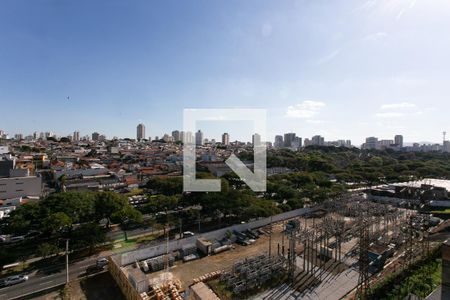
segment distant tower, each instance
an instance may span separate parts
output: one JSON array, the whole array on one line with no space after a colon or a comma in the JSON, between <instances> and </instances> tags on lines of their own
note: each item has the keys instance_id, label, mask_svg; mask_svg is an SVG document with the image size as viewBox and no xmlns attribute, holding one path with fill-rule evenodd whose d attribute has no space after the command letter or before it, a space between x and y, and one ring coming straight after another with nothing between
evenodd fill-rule
<instances>
[{"instance_id":1,"label":"distant tower","mask_svg":"<svg viewBox=\"0 0 450 300\"><path fill-rule=\"evenodd\" d=\"M175 142L181 141L181 138L180 131L176 130L174 131L172 131L172 136Z\"/></svg>"},{"instance_id":2,"label":"distant tower","mask_svg":"<svg viewBox=\"0 0 450 300\"><path fill-rule=\"evenodd\" d=\"M260 146L261 144L261 136L257 133L256 133L252 135L252 144L253 146L257 145L255 146Z\"/></svg>"},{"instance_id":3,"label":"distant tower","mask_svg":"<svg viewBox=\"0 0 450 300\"><path fill-rule=\"evenodd\" d=\"M403 136L401 135L396 135L394 138L395 142L394 140L394 143L401 148L403 147Z\"/></svg>"},{"instance_id":4,"label":"distant tower","mask_svg":"<svg viewBox=\"0 0 450 300\"><path fill-rule=\"evenodd\" d=\"M195 134L195 142L197 146L202 145L203 145L204 140L203 136L203 132L200 130L198 130Z\"/></svg>"},{"instance_id":5,"label":"distant tower","mask_svg":"<svg viewBox=\"0 0 450 300\"><path fill-rule=\"evenodd\" d=\"M137 130L137 140L139 141L143 139L145 139L145 125L141 123L139 125L138 123Z\"/></svg>"},{"instance_id":6,"label":"distant tower","mask_svg":"<svg viewBox=\"0 0 450 300\"><path fill-rule=\"evenodd\" d=\"M288 148L292 147L292 143L294 140L296 136L296 134L294 133L285 133L284 136L284 147L288 147Z\"/></svg>"},{"instance_id":7,"label":"distant tower","mask_svg":"<svg viewBox=\"0 0 450 300\"><path fill-rule=\"evenodd\" d=\"M100 136L101 135L97 132L93 132L95 133L92 133L92 140L94 141L98 141Z\"/></svg>"},{"instance_id":8,"label":"distant tower","mask_svg":"<svg viewBox=\"0 0 450 300\"><path fill-rule=\"evenodd\" d=\"M277 135L275 136L274 147L277 148L281 148L285 145L284 144L283 136L279 135Z\"/></svg>"},{"instance_id":9,"label":"distant tower","mask_svg":"<svg viewBox=\"0 0 450 300\"><path fill-rule=\"evenodd\" d=\"M222 144L225 145L225 146L229 144L229 134L227 133L223 133L222 138Z\"/></svg>"},{"instance_id":10,"label":"distant tower","mask_svg":"<svg viewBox=\"0 0 450 300\"><path fill-rule=\"evenodd\" d=\"M446 138L446 131L444 131L443 134L443 144L445 144Z\"/></svg>"},{"instance_id":11,"label":"distant tower","mask_svg":"<svg viewBox=\"0 0 450 300\"><path fill-rule=\"evenodd\" d=\"M77 142L78 141L80 140L80 132L78 131L74 131L73 136L73 141Z\"/></svg>"}]
</instances>

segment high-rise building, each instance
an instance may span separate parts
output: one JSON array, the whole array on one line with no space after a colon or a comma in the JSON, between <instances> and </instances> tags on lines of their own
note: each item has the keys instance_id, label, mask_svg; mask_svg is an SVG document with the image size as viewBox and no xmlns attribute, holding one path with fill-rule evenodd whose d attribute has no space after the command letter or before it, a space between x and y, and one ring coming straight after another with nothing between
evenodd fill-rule
<instances>
[{"instance_id":1,"label":"high-rise building","mask_svg":"<svg viewBox=\"0 0 450 300\"><path fill-rule=\"evenodd\" d=\"M379 140L378 143L378 148L382 149L391 148L394 144L394 140Z\"/></svg>"},{"instance_id":2,"label":"high-rise building","mask_svg":"<svg viewBox=\"0 0 450 300\"><path fill-rule=\"evenodd\" d=\"M293 148L298 149L302 147L302 138L300 137L295 137L294 140L291 145L292 147Z\"/></svg>"},{"instance_id":3,"label":"high-rise building","mask_svg":"<svg viewBox=\"0 0 450 300\"><path fill-rule=\"evenodd\" d=\"M229 138L230 138L228 133L223 133L222 136L222 144L226 146L227 145L229 145Z\"/></svg>"},{"instance_id":4,"label":"high-rise building","mask_svg":"<svg viewBox=\"0 0 450 300\"><path fill-rule=\"evenodd\" d=\"M145 125L141 123L139 125L138 123L137 130L137 140L139 141L143 139L145 139Z\"/></svg>"},{"instance_id":5,"label":"high-rise building","mask_svg":"<svg viewBox=\"0 0 450 300\"><path fill-rule=\"evenodd\" d=\"M446 153L450 152L450 141L445 140L443 143L443 152L448 152Z\"/></svg>"},{"instance_id":6,"label":"high-rise building","mask_svg":"<svg viewBox=\"0 0 450 300\"><path fill-rule=\"evenodd\" d=\"M23 135L21 134L15 134L14 139L17 140L23 140Z\"/></svg>"},{"instance_id":7,"label":"high-rise building","mask_svg":"<svg viewBox=\"0 0 450 300\"><path fill-rule=\"evenodd\" d=\"M101 135L97 132L93 132L95 133L92 133L92 140L94 141L98 141L100 136Z\"/></svg>"},{"instance_id":8,"label":"high-rise building","mask_svg":"<svg viewBox=\"0 0 450 300\"><path fill-rule=\"evenodd\" d=\"M177 142L182 140L181 139L180 131L176 130L174 131L172 131L172 133L173 141Z\"/></svg>"},{"instance_id":9,"label":"high-rise building","mask_svg":"<svg viewBox=\"0 0 450 300\"><path fill-rule=\"evenodd\" d=\"M284 145L283 136L279 135L276 135L275 138L274 143L274 147L277 148L282 148Z\"/></svg>"},{"instance_id":10,"label":"high-rise building","mask_svg":"<svg viewBox=\"0 0 450 300\"><path fill-rule=\"evenodd\" d=\"M256 133L252 135L252 145L255 146L260 146L261 144L261 135L257 133Z\"/></svg>"},{"instance_id":11,"label":"high-rise building","mask_svg":"<svg viewBox=\"0 0 450 300\"><path fill-rule=\"evenodd\" d=\"M316 135L311 138L311 144L314 145L319 146L323 146L325 142L324 139L325 138L319 135Z\"/></svg>"},{"instance_id":12,"label":"high-rise building","mask_svg":"<svg viewBox=\"0 0 450 300\"><path fill-rule=\"evenodd\" d=\"M180 134L180 138L182 143L193 143L193 141L192 132L186 131L188 132L181 131Z\"/></svg>"},{"instance_id":13,"label":"high-rise building","mask_svg":"<svg viewBox=\"0 0 450 300\"><path fill-rule=\"evenodd\" d=\"M395 141L395 145L397 145L397 146L402 148L403 146L403 136L401 135L396 135L394 139Z\"/></svg>"},{"instance_id":14,"label":"high-rise building","mask_svg":"<svg viewBox=\"0 0 450 300\"><path fill-rule=\"evenodd\" d=\"M53 132L45 132L45 138L47 139L55 136Z\"/></svg>"},{"instance_id":15,"label":"high-rise building","mask_svg":"<svg viewBox=\"0 0 450 300\"><path fill-rule=\"evenodd\" d=\"M164 136L162 138L163 141L167 143L169 143L174 141L174 139L173 135L169 136L168 134L164 134Z\"/></svg>"},{"instance_id":16,"label":"high-rise building","mask_svg":"<svg viewBox=\"0 0 450 300\"><path fill-rule=\"evenodd\" d=\"M296 136L296 134L294 133L285 133L284 136L284 147L290 148L291 146L292 148L292 144Z\"/></svg>"},{"instance_id":17,"label":"high-rise building","mask_svg":"<svg viewBox=\"0 0 450 300\"><path fill-rule=\"evenodd\" d=\"M352 147L351 142L351 140L338 140L336 141L330 141L326 143L328 146L345 147L350 148Z\"/></svg>"},{"instance_id":18,"label":"high-rise building","mask_svg":"<svg viewBox=\"0 0 450 300\"><path fill-rule=\"evenodd\" d=\"M364 149L377 149L379 148L379 144L378 139L377 137L367 137L366 140L365 144L363 146Z\"/></svg>"},{"instance_id":19,"label":"high-rise building","mask_svg":"<svg viewBox=\"0 0 450 300\"><path fill-rule=\"evenodd\" d=\"M73 141L76 142L80 140L80 135L79 131L74 131L73 136Z\"/></svg>"},{"instance_id":20,"label":"high-rise building","mask_svg":"<svg viewBox=\"0 0 450 300\"><path fill-rule=\"evenodd\" d=\"M197 146L199 145L203 145L203 140L204 140L203 136L203 132L200 130L198 130L195 134L195 142Z\"/></svg>"}]
</instances>

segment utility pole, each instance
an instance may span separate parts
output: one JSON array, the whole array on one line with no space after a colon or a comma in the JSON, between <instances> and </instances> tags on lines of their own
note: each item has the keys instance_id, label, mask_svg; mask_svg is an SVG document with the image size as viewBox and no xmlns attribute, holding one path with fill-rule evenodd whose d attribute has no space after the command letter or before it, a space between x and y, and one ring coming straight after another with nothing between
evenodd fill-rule
<instances>
[{"instance_id":1,"label":"utility pole","mask_svg":"<svg viewBox=\"0 0 450 300\"><path fill-rule=\"evenodd\" d=\"M272 216L270 216L270 228L269 243L269 257L271 257L271 253L272 239Z\"/></svg>"},{"instance_id":2,"label":"utility pole","mask_svg":"<svg viewBox=\"0 0 450 300\"><path fill-rule=\"evenodd\" d=\"M166 271L168 272L169 268L169 246L170 236L169 231L170 233L170 227L168 227L166 239L166 255L167 263L167 267Z\"/></svg>"},{"instance_id":3,"label":"utility pole","mask_svg":"<svg viewBox=\"0 0 450 300\"><path fill-rule=\"evenodd\" d=\"M179 219L180 225L180 237L179 237L181 240L182 236L182 219L181 218Z\"/></svg>"},{"instance_id":4,"label":"utility pole","mask_svg":"<svg viewBox=\"0 0 450 300\"><path fill-rule=\"evenodd\" d=\"M68 258L69 250L69 239L66 239L66 284L70 283L69 282L69 256Z\"/></svg>"}]
</instances>

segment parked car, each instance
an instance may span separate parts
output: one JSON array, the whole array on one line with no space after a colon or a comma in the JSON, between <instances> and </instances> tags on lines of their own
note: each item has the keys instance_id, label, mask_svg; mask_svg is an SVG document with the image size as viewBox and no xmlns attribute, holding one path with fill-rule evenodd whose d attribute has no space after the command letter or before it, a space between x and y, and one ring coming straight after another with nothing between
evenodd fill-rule
<instances>
[{"instance_id":1,"label":"parked car","mask_svg":"<svg viewBox=\"0 0 450 300\"><path fill-rule=\"evenodd\" d=\"M240 237L242 236L237 236L236 243L243 246L247 246L251 244L250 243L248 239L246 238Z\"/></svg>"},{"instance_id":2,"label":"parked car","mask_svg":"<svg viewBox=\"0 0 450 300\"><path fill-rule=\"evenodd\" d=\"M108 259L106 258L101 258L97 260L96 265L97 266L103 267L108 265Z\"/></svg>"},{"instance_id":3,"label":"parked car","mask_svg":"<svg viewBox=\"0 0 450 300\"><path fill-rule=\"evenodd\" d=\"M1 243L5 243L9 240L10 236L11 235L0 235L0 241Z\"/></svg>"},{"instance_id":4,"label":"parked car","mask_svg":"<svg viewBox=\"0 0 450 300\"><path fill-rule=\"evenodd\" d=\"M191 237L195 235L193 232L189 231L185 231L184 233L183 231L183 237Z\"/></svg>"},{"instance_id":5,"label":"parked car","mask_svg":"<svg viewBox=\"0 0 450 300\"><path fill-rule=\"evenodd\" d=\"M251 238L256 239L260 238L259 237L259 235L255 232L249 229L245 231L245 234Z\"/></svg>"}]
</instances>

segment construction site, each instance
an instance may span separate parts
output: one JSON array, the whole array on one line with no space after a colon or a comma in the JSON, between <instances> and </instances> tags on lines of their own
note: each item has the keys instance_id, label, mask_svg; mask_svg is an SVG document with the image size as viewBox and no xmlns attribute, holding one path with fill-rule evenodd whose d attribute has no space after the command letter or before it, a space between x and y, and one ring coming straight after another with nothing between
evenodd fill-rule
<instances>
[{"instance_id":1,"label":"construction site","mask_svg":"<svg viewBox=\"0 0 450 300\"><path fill-rule=\"evenodd\" d=\"M263 226L247 224L246 230L225 230L215 239L204 237L194 237L190 243L171 248L167 243L164 254L139 260L121 265L120 257L112 257L111 262L117 265L109 269L128 299L298 299L364 299L376 282L426 256L438 242L430 242L429 235L433 225L428 214L421 214L416 211L370 201L361 193L327 201L319 207L302 211L296 216L270 222Z\"/></svg>"}]
</instances>

